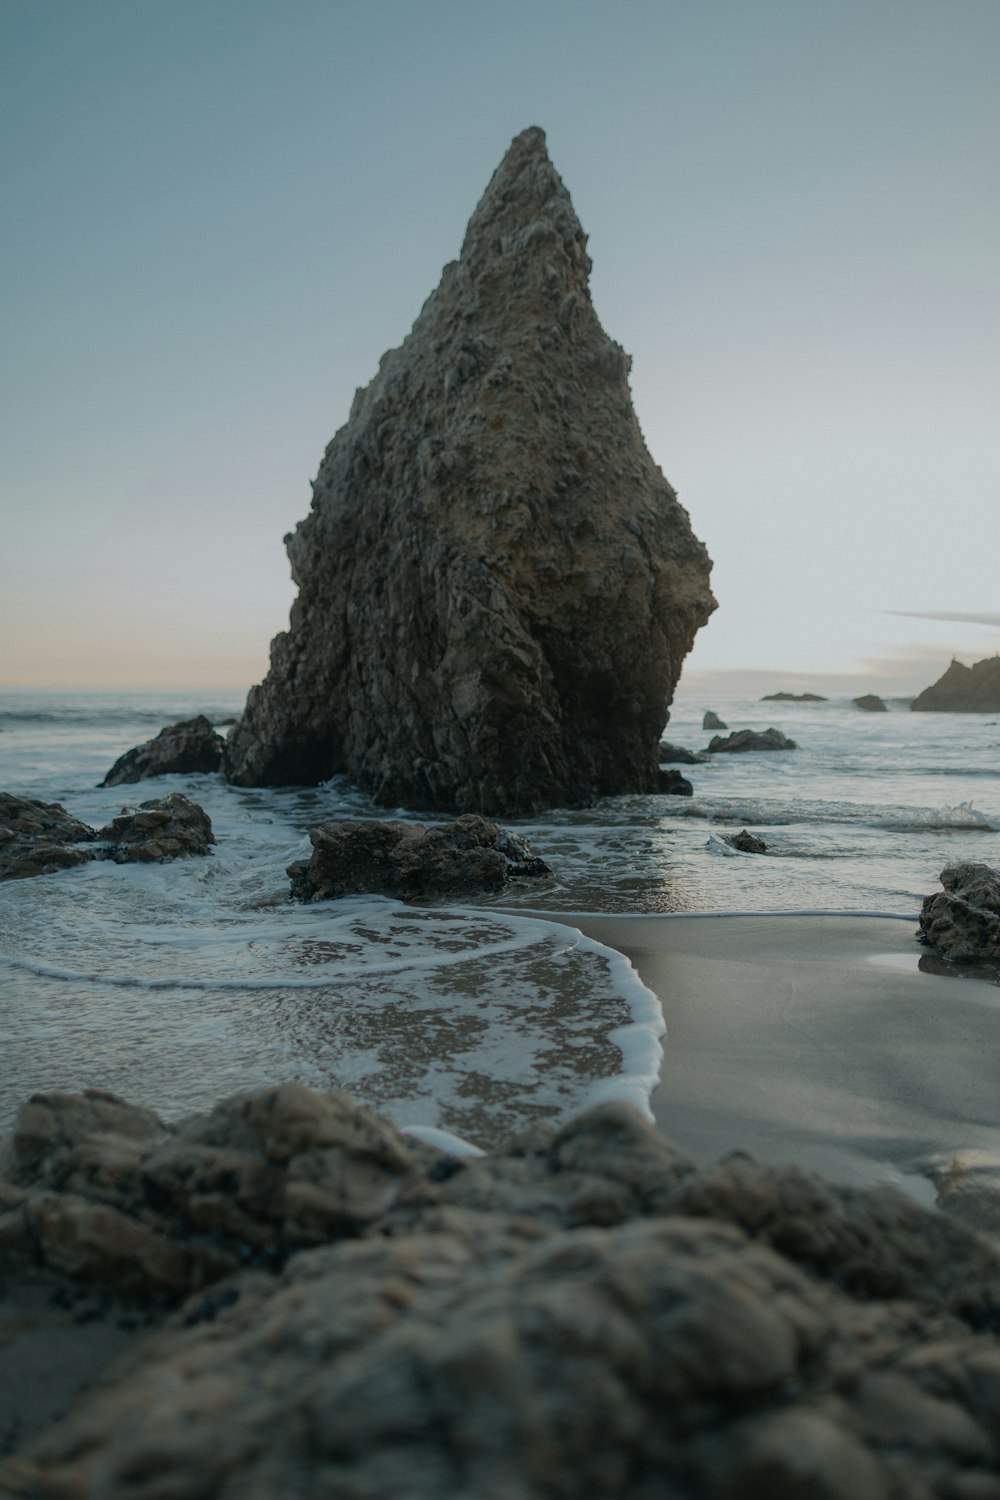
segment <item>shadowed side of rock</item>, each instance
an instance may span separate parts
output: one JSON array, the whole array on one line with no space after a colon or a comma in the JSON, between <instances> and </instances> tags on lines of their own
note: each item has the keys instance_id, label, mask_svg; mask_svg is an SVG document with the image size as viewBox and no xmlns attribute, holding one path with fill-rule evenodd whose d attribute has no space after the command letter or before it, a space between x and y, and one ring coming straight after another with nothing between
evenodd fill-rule
<instances>
[{"instance_id":1,"label":"shadowed side of rock","mask_svg":"<svg viewBox=\"0 0 1000 1500\"><path fill-rule=\"evenodd\" d=\"M287 631L273 641L270 673L249 695L246 711L227 743L228 775L240 785L311 783L344 771L383 805L501 814L590 801L601 794L656 790L657 744L685 655L712 609L708 557L674 491L647 451L630 399L627 355L603 331L591 303L586 238L537 128L517 136L471 219L459 260L448 265L405 342L384 356L375 380L357 394L348 422L330 443L315 482L312 511L286 542L298 593Z\"/></svg>"}]
</instances>

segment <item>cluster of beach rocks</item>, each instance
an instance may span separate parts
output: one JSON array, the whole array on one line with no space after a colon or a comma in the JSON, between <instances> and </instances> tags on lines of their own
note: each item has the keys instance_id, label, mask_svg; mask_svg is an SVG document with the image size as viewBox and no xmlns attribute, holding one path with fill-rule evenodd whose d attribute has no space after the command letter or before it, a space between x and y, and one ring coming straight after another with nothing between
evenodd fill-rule
<instances>
[{"instance_id":1,"label":"cluster of beach rocks","mask_svg":"<svg viewBox=\"0 0 1000 1500\"><path fill-rule=\"evenodd\" d=\"M6 1150L0 1193L0 1264L9 1287L43 1274L52 1288L108 1287L107 1317L122 1315L122 1292L160 1321L108 1369L91 1360L88 1398L0 1462L0 1488L13 1496L100 1495L107 1500L232 1500L249 1495L348 1496L369 1500L630 1495L636 1499L784 1496L784 1500L998 1500L1000 1482L1000 1256L991 1242L887 1189L852 1190L795 1169L766 1168L741 1154L700 1167L625 1104L604 1104L557 1130L534 1128L489 1157L450 1156L408 1139L349 1099L290 1084L237 1096L175 1127L107 1095L38 1095L23 1107Z\"/></svg>"},{"instance_id":2,"label":"cluster of beach rocks","mask_svg":"<svg viewBox=\"0 0 1000 1500\"><path fill-rule=\"evenodd\" d=\"M94 860L109 859L119 863L148 863L208 854L214 838L209 817L200 806L177 791L164 798L148 800L135 808L126 808L107 825L97 830L70 815L62 806L0 793L0 880L20 879L75 866Z\"/></svg>"}]
</instances>

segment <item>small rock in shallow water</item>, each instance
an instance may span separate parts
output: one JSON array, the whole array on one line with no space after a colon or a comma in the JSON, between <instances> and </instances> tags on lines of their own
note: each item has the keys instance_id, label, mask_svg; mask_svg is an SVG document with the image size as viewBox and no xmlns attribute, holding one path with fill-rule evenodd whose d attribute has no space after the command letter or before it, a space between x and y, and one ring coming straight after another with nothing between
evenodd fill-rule
<instances>
[{"instance_id":1,"label":"small rock in shallow water","mask_svg":"<svg viewBox=\"0 0 1000 1500\"><path fill-rule=\"evenodd\" d=\"M750 834L748 830L744 829L738 833L728 836L726 841L735 849L743 852L755 854L765 854L768 847L764 840Z\"/></svg>"},{"instance_id":2,"label":"small rock in shallow water","mask_svg":"<svg viewBox=\"0 0 1000 1500\"><path fill-rule=\"evenodd\" d=\"M313 852L311 858L288 867L293 895L307 901L359 893L378 893L414 900L500 891L511 878L534 878L552 873L549 866L534 854L527 841L472 813L448 824L433 826L378 820L348 820L332 822L310 830Z\"/></svg>"},{"instance_id":3,"label":"small rock in shallow water","mask_svg":"<svg viewBox=\"0 0 1000 1500\"><path fill-rule=\"evenodd\" d=\"M992 962L1000 961L1000 872L984 864L965 863L946 867L940 877L944 890L925 897L920 914L918 937L945 957L957 963Z\"/></svg>"},{"instance_id":4,"label":"small rock in shallow water","mask_svg":"<svg viewBox=\"0 0 1000 1500\"><path fill-rule=\"evenodd\" d=\"M659 769L657 791L662 794L670 795L693 796L693 785L678 771L673 769L667 770Z\"/></svg>"},{"instance_id":5,"label":"small rock in shallow water","mask_svg":"<svg viewBox=\"0 0 1000 1500\"><path fill-rule=\"evenodd\" d=\"M702 726L704 730L711 730L715 731L724 730L728 728L727 724L713 711L710 710L705 713Z\"/></svg>"}]
</instances>

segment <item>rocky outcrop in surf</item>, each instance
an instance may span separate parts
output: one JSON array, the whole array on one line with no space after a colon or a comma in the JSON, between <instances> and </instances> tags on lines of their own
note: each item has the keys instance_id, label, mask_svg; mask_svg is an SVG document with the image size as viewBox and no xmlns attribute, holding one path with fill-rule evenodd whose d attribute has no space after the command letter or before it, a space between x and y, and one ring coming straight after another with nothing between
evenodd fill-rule
<instances>
[{"instance_id":1,"label":"rocky outcrop in surf","mask_svg":"<svg viewBox=\"0 0 1000 1500\"><path fill-rule=\"evenodd\" d=\"M710 754L790 750L799 748L796 743L776 728L771 727L763 731L755 731L747 729L733 732L726 737L714 736L707 748Z\"/></svg>"},{"instance_id":2,"label":"rocky outcrop in surf","mask_svg":"<svg viewBox=\"0 0 1000 1500\"><path fill-rule=\"evenodd\" d=\"M0 880L21 879L84 863L94 857L93 851L79 846L97 838L95 830L69 814L61 804L48 804L37 800L21 798L9 793L0 793Z\"/></svg>"},{"instance_id":3,"label":"rocky outcrop in surf","mask_svg":"<svg viewBox=\"0 0 1000 1500\"><path fill-rule=\"evenodd\" d=\"M863 710L874 712L888 712L887 706L880 696L873 694L865 694L852 699L853 705Z\"/></svg>"},{"instance_id":4,"label":"rocky outcrop in surf","mask_svg":"<svg viewBox=\"0 0 1000 1500\"><path fill-rule=\"evenodd\" d=\"M658 742L685 655L714 606L708 583L710 562L682 506L645 446L629 395L629 356L603 331L591 302L586 238L537 127L516 136L469 222L459 260L448 265L405 342L385 355L373 382L357 393L348 422L330 443L315 481L311 513L286 541L298 594L287 631L273 640L269 675L248 697L246 712L227 742L228 776L240 785L309 784L344 771L382 805L499 815L591 801L601 794L656 790Z\"/></svg>"},{"instance_id":5,"label":"rocky outcrop in surf","mask_svg":"<svg viewBox=\"0 0 1000 1500\"><path fill-rule=\"evenodd\" d=\"M942 677L911 701L911 711L966 712L1000 712L1000 654L974 664L971 668L954 659Z\"/></svg>"},{"instance_id":6,"label":"rocky outcrop in surf","mask_svg":"<svg viewBox=\"0 0 1000 1500\"><path fill-rule=\"evenodd\" d=\"M946 958L959 963L1000 962L1000 872L984 864L964 863L946 867L940 875L943 891L930 894L924 899L919 919L918 938Z\"/></svg>"},{"instance_id":7,"label":"rocky outcrop in surf","mask_svg":"<svg viewBox=\"0 0 1000 1500\"><path fill-rule=\"evenodd\" d=\"M115 762L100 785L107 786L136 783L142 780L168 774L215 773L221 768L225 743L206 716L199 715L192 719L166 727L153 739L128 751Z\"/></svg>"},{"instance_id":8,"label":"rocky outcrop in surf","mask_svg":"<svg viewBox=\"0 0 1000 1500\"><path fill-rule=\"evenodd\" d=\"M69 868L92 860L111 859L118 863L159 862L209 853L209 846L215 842L209 817L200 806L179 793L141 803L138 808L126 808L99 832L72 816L59 804L48 804L0 792L0 880L19 879Z\"/></svg>"},{"instance_id":9,"label":"rocky outcrop in surf","mask_svg":"<svg viewBox=\"0 0 1000 1500\"><path fill-rule=\"evenodd\" d=\"M536 878L552 874L550 867L532 851L528 841L475 814L467 814L452 823L431 827L389 820L344 820L331 822L309 830L313 851L309 860L297 862L288 868L293 896L307 901L360 893L378 893L412 901L440 898L454 899L501 891L512 879Z\"/></svg>"},{"instance_id":10,"label":"rocky outcrop in surf","mask_svg":"<svg viewBox=\"0 0 1000 1500\"><path fill-rule=\"evenodd\" d=\"M840 1187L799 1169L766 1167L741 1154L701 1167L623 1104L603 1104L556 1130L535 1126L492 1156L463 1159L414 1143L343 1095L318 1095L296 1084L240 1095L175 1127L110 1095L38 1095L20 1112L0 1182L0 1258L9 1287L44 1271L65 1299L79 1283L131 1293L140 1312L155 1295L181 1305L105 1374L96 1336L86 1398L0 1466L3 1493L132 1500L228 1500L239 1495L444 1500L476 1495L699 1500L767 1496L892 1500L915 1496L984 1500L996 1494L1000 1449L1000 1263L994 1244L942 1213L930 1213L892 1190Z\"/></svg>"}]
</instances>

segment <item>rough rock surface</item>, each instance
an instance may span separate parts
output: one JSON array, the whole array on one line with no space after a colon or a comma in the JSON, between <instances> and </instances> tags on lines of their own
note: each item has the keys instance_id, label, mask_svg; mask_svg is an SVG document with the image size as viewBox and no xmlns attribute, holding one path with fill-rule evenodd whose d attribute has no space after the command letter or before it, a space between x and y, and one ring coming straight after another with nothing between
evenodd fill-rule
<instances>
[{"instance_id":1,"label":"rough rock surface","mask_svg":"<svg viewBox=\"0 0 1000 1500\"><path fill-rule=\"evenodd\" d=\"M713 711L710 710L705 713L702 726L704 730L722 731L728 728L727 724Z\"/></svg>"},{"instance_id":2,"label":"rough rock surface","mask_svg":"<svg viewBox=\"0 0 1000 1500\"><path fill-rule=\"evenodd\" d=\"M755 854L766 854L768 846L764 840L749 833L746 828L736 833L727 837L726 841L735 849L741 852Z\"/></svg>"},{"instance_id":3,"label":"rough rock surface","mask_svg":"<svg viewBox=\"0 0 1000 1500\"><path fill-rule=\"evenodd\" d=\"M29 1105L18 1123L0 1238L9 1269L54 1241L8 1227L34 1210L45 1224L88 1205L135 1227L105 1238L116 1279L146 1284L150 1225L186 1263L175 1285L198 1288L167 1325L135 1346L66 1417L0 1467L0 1488L14 1496L101 1496L103 1500L228 1500L274 1495L365 1500L630 1496L630 1500L996 1500L1000 1492L1000 1257L990 1241L890 1191L837 1187L807 1172L763 1167L741 1154L700 1169L625 1105L601 1105L557 1131L535 1129L492 1157L461 1161L413 1146L347 1099L289 1086L239 1097L176 1129L106 1096L48 1096ZM71 1271L91 1275L93 1264L67 1257ZM227 1275L246 1247L252 1266Z\"/></svg>"},{"instance_id":4,"label":"rough rock surface","mask_svg":"<svg viewBox=\"0 0 1000 1500\"><path fill-rule=\"evenodd\" d=\"M789 750L798 748L796 743L774 727L762 731L742 730L733 732L725 738L714 736L707 748L709 753L716 753Z\"/></svg>"},{"instance_id":5,"label":"rough rock surface","mask_svg":"<svg viewBox=\"0 0 1000 1500\"><path fill-rule=\"evenodd\" d=\"M658 774L658 784L657 789L661 794L689 796L693 795L693 785L677 769L661 770Z\"/></svg>"},{"instance_id":6,"label":"rough rock surface","mask_svg":"<svg viewBox=\"0 0 1000 1500\"><path fill-rule=\"evenodd\" d=\"M941 678L913 699L910 705L912 711L1000 712L1000 654L974 664L971 668L954 659Z\"/></svg>"},{"instance_id":7,"label":"rough rock surface","mask_svg":"<svg viewBox=\"0 0 1000 1500\"><path fill-rule=\"evenodd\" d=\"M218 771L222 765L225 743L206 716L199 715L192 719L166 727L153 739L128 751L115 762L100 785L107 786L135 783L148 778L175 773L186 774Z\"/></svg>"},{"instance_id":8,"label":"rough rock surface","mask_svg":"<svg viewBox=\"0 0 1000 1500\"><path fill-rule=\"evenodd\" d=\"M887 706L882 698L877 695L871 694L866 694L852 699L852 703L857 707L866 711L881 712L888 712Z\"/></svg>"},{"instance_id":9,"label":"rough rock surface","mask_svg":"<svg viewBox=\"0 0 1000 1500\"><path fill-rule=\"evenodd\" d=\"M629 357L602 329L591 302L586 238L537 127L516 136L470 220L459 260L449 264L403 345L385 354L373 383L358 392L348 421L331 442L317 474L311 512L286 542L298 591L288 631L273 640L269 677L253 691L227 745L228 776L239 785L314 783L344 771L382 805L499 814L589 803L599 795L656 789L658 739L684 658L715 604L708 586L710 562L675 494L647 451L629 396Z\"/></svg>"},{"instance_id":10,"label":"rough rock surface","mask_svg":"<svg viewBox=\"0 0 1000 1500\"><path fill-rule=\"evenodd\" d=\"M49 804L0 792L0 880L27 878L85 862L95 857L92 850L72 846L94 840L96 835L93 829L72 816L59 804Z\"/></svg>"},{"instance_id":11,"label":"rough rock surface","mask_svg":"<svg viewBox=\"0 0 1000 1500\"><path fill-rule=\"evenodd\" d=\"M940 875L943 891L930 894L924 899L919 919L918 938L947 958L958 963L993 962L1000 961L1000 872L984 864L965 863L944 868Z\"/></svg>"},{"instance_id":12,"label":"rough rock surface","mask_svg":"<svg viewBox=\"0 0 1000 1500\"><path fill-rule=\"evenodd\" d=\"M126 808L98 833L98 838L111 844L108 856L118 863L135 862L159 862L177 858L207 855L215 841L209 817L200 806L180 793L171 793L167 798L144 801L136 809Z\"/></svg>"},{"instance_id":13,"label":"rough rock surface","mask_svg":"<svg viewBox=\"0 0 1000 1500\"><path fill-rule=\"evenodd\" d=\"M452 823L434 826L377 820L341 820L311 829L312 857L289 867L293 895L305 901L358 893L379 893L411 900L498 892L512 879L541 877L552 873L550 867L533 853L527 841L474 814L466 814Z\"/></svg>"}]
</instances>

